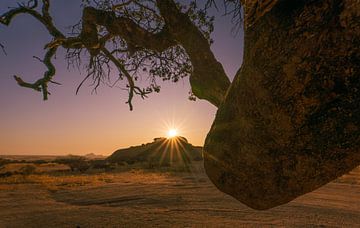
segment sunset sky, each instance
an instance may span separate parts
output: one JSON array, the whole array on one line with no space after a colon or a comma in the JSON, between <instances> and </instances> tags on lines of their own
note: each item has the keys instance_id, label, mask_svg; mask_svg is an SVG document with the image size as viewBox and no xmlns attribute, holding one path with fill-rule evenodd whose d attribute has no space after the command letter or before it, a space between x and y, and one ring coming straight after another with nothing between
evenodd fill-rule
<instances>
[{"instance_id":1,"label":"sunset sky","mask_svg":"<svg viewBox=\"0 0 360 228\"><path fill-rule=\"evenodd\" d=\"M67 69L67 65L64 59L64 49L60 49L54 62L57 70L54 81L61 82L61 86L51 85L50 90L52 94L47 101L42 101L42 94L29 89L19 87L13 79L13 74L22 76L24 80L32 82L42 76L45 66L32 56L43 57L44 53L43 45L52 40L43 27L30 16L22 15L14 20L10 27L0 26L0 42L6 46L7 56L0 52L0 154L34 154L38 155L82 154L92 153L108 155L117 149L149 142L155 137L165 137L169 128L177 128L180 135L185 136L193 145L202 145L216 113L216 108L206 101L198 100L194 102L188 100L189 85L188 78L176 83L163 83L160 94L151 94L149 98L144 101L137 97L133 100L134 110L130 111L126 103L127 93L117 88L101 87L96 94L91 94L92 87L83 86L78 95L74 95L76 88L85 76L85 71L79 71L73 68ZM242 33L235 36L231 35L231 19L227 17L221 17L223 11L215 13L217 17L213 37L215 41L212 48L217 58L223 65L231 80L242 63ZM81 15L80 0L53 0L52 13L56 26L66 32L66 26L72 25L78 22ZM0 14L15 4L15 0L0 0Z\"/></svg>"}]
</instances>

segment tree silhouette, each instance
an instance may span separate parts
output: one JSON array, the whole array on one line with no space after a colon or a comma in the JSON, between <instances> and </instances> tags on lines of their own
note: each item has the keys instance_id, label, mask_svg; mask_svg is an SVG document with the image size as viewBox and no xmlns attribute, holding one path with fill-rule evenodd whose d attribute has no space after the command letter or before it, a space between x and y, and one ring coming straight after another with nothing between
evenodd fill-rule
<instances>
[{"instance_id":1,"label":"tree silhouette","mask_svg":"<svg viewBox=\"0 0 360 228\"><path fill-rule=\"evenodd\" d=\"M190 99L198 98L207 100L215 106L219 106L230 84L229 80L222 66L216 59L210 48L211 43L210 34L213 30L213 22L214 18L207 15L208 7L217 7L215 1L208 1L203 8L198 7L195 1L186 5L170 0L83 0L83 9L81 21L71 27L70 36L67 36L56 27L50 14L50 0L29 0L6 12L0 17L0 23L8 26L17 15L27 14L38 20L47 30L52 37L51 41L45 45L46 53L43 59L38 59L45 64L47 69L43 76L33 83L26 82L19 76L13 76L19 85L42 92L44 100L48 99L49 92L48 87L49 83L55 83L54 78L57 69L51 62L60 47L67 49L66 59L70 65L79 66L83 59L90 59L86 65L87 75L79 86L76 92L87 79L91 79L95 90L103 83L113 86L125 80L126 88L128 92L128 105L132 111L132 100L135 95L145 98L149 93L161 91L157 80L169 80L176 83L180 78L189 76L191 85ZM240 15L240 2L225 0L224 4L232 9L228 11L235 14L233 19ZM143 88L138 85L138 79L142 76L148 76L150 84ZM114 66L118 73L114 80L111 73Z\"/></svg>"}]
</instances>

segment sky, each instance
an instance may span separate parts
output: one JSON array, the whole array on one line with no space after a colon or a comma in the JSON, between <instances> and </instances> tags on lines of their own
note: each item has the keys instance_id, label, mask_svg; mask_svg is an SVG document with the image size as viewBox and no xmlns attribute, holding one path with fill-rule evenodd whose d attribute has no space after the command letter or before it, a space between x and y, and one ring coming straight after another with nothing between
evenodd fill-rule
<instances>
[{"instance_id":1,"label":"sky","mask_svg":"<svg viewBox=\"0 0 360 228\"><path fill-rule=\"evenodd\" d=\"M117 88L101 87L96 95L91 93L93 87L83 86L78 95L75 94L76 88L85 76L85 71L68 68L64 56L64 50L60 48L54 61L57 71L54 80L61 83L61 86L50 86L51 95L47 101L42 101L42 94L26 88L19 87L13 79L13 75L19 75L26 81L32 82L41 77L45 69L44 65L32 56L44 57L44 44L48 43L51 39L42 25L30 16L23 15L14 19L12 24L8 27L0 25L0 43L5 44L7 55L0 53L0 155L62 155L71 154L82 155L90 153L109 155L117 149L150 142L156 137L166 137L166 132L171 128L177 128L180 135L185 137L194 145L202 146L216 114L216 108L206 101L201 100L193 101L188 100L189 85L188 78L176 83L161 83L161 92L157 94L151 94L146 100L136 97L133 102L134 110L130 111L126 103L127 93ZM216 42L211 46L216 57L223 65L231 81L242 63L243 41L242 31L235 36L231 34L232 23L229 17L222 16L223 12L220 8L219 12L213 12L216 17L215 24L215 30L212 37ZM66 33L68 26L77 23L81 16L80 0L52 0L51 12L56 26ZM15 0L0 0L0 15L10 6L14 6Z\"/></svg>"}]
</instances>

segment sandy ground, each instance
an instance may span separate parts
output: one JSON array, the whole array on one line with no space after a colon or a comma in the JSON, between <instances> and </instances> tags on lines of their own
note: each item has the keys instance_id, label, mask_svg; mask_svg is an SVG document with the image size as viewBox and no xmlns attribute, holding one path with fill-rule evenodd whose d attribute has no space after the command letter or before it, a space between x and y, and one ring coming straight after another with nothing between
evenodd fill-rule
<instances>
[{"instance_id":1,"label":"sandy ground","mask_svg":"<svg viewBox=\"0 0 360 228\"><path fill-rule=\"evenodd\" d=\"M259 211L253 210L217 190L210 182L200 166L196 166L192 173L178 173L174 174L143 171L130 171L118 173L53 177L45 175L36 175L25 178L13 177L0 179L0 227L360 227L360 172L359 168L347 175L309 194L303 196L288 204L265 211Z\"/></svg>"}]
</instances>

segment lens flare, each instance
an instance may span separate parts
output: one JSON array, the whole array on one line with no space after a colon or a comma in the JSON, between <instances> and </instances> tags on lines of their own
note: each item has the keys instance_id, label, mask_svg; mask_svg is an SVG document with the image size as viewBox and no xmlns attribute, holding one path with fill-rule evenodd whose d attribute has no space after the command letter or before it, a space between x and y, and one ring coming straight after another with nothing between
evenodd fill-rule
<instances>
[{"instance_id":1,"label":"lens flare","mask_svg":"<svg viewBox=\"0 0 360 228\"><path fill-rule=\"evenodd\" d=\"M168 138L172 138L177 136L178 134L177 130L175 129L169 129L167 133Z\"/></svg>"}]
</instances>

